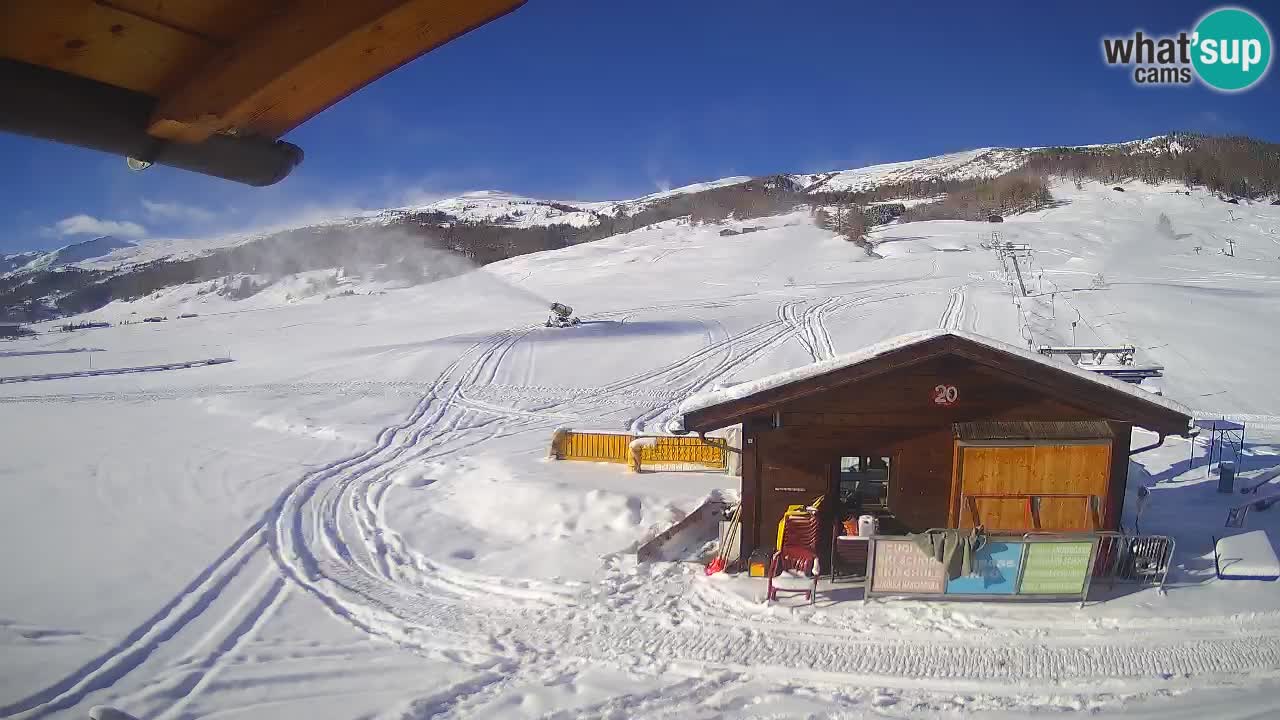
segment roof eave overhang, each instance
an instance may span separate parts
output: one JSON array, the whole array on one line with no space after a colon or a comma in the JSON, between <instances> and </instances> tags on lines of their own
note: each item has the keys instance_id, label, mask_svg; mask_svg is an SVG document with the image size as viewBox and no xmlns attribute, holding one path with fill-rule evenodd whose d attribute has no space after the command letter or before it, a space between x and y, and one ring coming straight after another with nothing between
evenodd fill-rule
<instances>
[{"instance_id":1,"label":"roof eave overhang","mask_svg":"<svg viewBox=\"0 0 1280 720\"><path fill-rule=\"evenodd\" d=\"M834 388L870 379L893 370L913 366L941 356L952 355L969 360L981 367L990 368L1027 387L1063 398L1065 402L1096 414L1101 419L1131 423L1162 435L1185 436L1190 432L1191 417L1158 403L1148 402L1076 376L1067 370L1058 371L1039 364L1033 366L1026 359L991 348L983 348L959 337L944 335L897 349L855 365L836 369L818 376L685 413L682 427L691 432L706 432L735 424L778 405ZM1105 406L1087 398L1100 393L1107 395Z\"/></svg>"}]
</instances>

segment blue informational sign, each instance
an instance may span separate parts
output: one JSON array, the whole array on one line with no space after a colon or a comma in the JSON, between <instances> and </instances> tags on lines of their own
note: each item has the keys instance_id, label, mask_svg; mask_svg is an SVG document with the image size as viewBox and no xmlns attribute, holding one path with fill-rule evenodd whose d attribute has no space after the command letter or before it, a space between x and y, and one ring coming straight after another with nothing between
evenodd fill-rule
<instances>
[{"instance_id":1,"label":"blue informational sign","mask_svg":"<svg viewBox=\"0 0 1280 720\"><path fill-rule=\"evenodd\" d=\"M1025 545L1017 542L1004 542L990 540L975 553L974 573L948 580L945 592L950 595L977 594L996 595L1014 595L1017 589L1018 574Z\"/></svg>"}]
</instances>

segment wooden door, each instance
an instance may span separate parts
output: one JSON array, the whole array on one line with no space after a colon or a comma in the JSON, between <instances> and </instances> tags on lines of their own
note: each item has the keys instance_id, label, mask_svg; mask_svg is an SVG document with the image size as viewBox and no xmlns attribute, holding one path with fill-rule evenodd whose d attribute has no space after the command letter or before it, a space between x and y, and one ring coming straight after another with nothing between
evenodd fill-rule
<instances>
[{"instance_id":1,"label":"wooden door","mask_svg":"<svg viewBox=\"0 0 1280 720\"><path fill-rule=\"evenodd\" d=\"M764 457L761 464L761 507L758 546L771 552L777 549L777 535L779 522L790 505L807 505L827 495L830 483L826 464L778 455L775 450L772 457Z\"/></svg>"},{"instance_id":2,"label":"wooden door","mask_svg":"<svg viewBox=\"0 0 1280 720\"><path fill-rule=\"evenodd\" d=\"M1100 525L1099 513L1107 498L1111 450L1109 442L1092 443L985 446L967 445L959 447L958 490L952 513L958 527L968 528L980 524L990 530L1015 531L1080 531L1097 529Z\"/></svg>"}]
</instances>

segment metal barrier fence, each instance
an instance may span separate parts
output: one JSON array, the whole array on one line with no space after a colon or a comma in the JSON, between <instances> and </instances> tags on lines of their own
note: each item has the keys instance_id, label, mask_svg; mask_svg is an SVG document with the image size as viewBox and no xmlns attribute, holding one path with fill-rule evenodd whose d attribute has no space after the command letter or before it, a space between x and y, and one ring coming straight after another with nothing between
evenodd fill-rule
<instances>
[{"instance_id":1,"label":"metal barrier fence","mask_svg":"<svg viewBox=\"0 0 1280 720\"><path fill-rule=\"evenodd\" d=\"M633 440L642 439L649 442L639 449L640 467L667 470L726 470L729 451L727 440L716 438L657 436L638 436L624 433L590 432L558 430L553 437L550 455L555 459L628 464L632 462L631 445Z\"/></svg>"},{"instance_id":2,"label":"metal barrier fence","mask_svg":"<svg viewBox=\"0 0 1280 720\"><path fill-rule=\"evenodd\" d=\"M1157 535L1128 535L1117 532L1098 532L1099 542L1098 556L1094 568L1095 580L1107 582L1111 588L1118 582L1136 583L1141 585L1156 586L1163 594L1175 548L1173 537Z\"/></svg>"},{"instance_id":3,"label":"metal barrier fence","mask_svg":"<svg viewBox=\"0 0 1280 720\"><path fill-rule=\"evenodd\" d=\"M570 431L556 434L553 440L553 454L556 459L624 463L628 461L628 447L634 436L626 434L579 432Z\"/></svg>"},{"instance_id":4,"label":"metal barrier fence","mask_svg":"<svg viewBox=\"0 0 1280 720\"><path fill-rule=\"evenodd\" d=\"M685 466L723 470L726 466L726 445L725 440L710 438L705 441L697 437L657 437L655 445L643 447L640 458L642 466L653 467L669 467L679 469Z\"/></svg>"}]
</instances>

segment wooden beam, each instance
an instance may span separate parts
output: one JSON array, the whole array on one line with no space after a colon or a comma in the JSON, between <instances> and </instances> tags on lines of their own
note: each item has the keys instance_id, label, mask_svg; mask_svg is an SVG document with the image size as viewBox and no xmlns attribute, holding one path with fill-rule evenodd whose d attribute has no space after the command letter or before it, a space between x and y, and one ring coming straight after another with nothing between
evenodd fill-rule
<instances>
[{"instance_id":1,"label":"wooden beam","mask_svg":"<svg viewBox=\"0 0 1280 720\"><path fill-rule=\"evenodd\" d=\"M85 0L22 0L18 2L0 2L0 56L86 78L110 85L154 96L167 89L216 50L216 45L169 26L154 22L114 7Z\"/></svg>"},{"instance_id":2,"label":"wooden beam","mask_svg":"<svg viewBox=\"0 0 1280 720\"><path fill-rule=\"evenodd\" d=\"M424 53L519 6L524 0L359 0L352 2L325 2L321 0L299 0L280 9L218 53L158 102L147 129L153 136L184 142L199 142L216 132L252 133L275 138L376 79Z\"/></svg>"}]
</instances>

